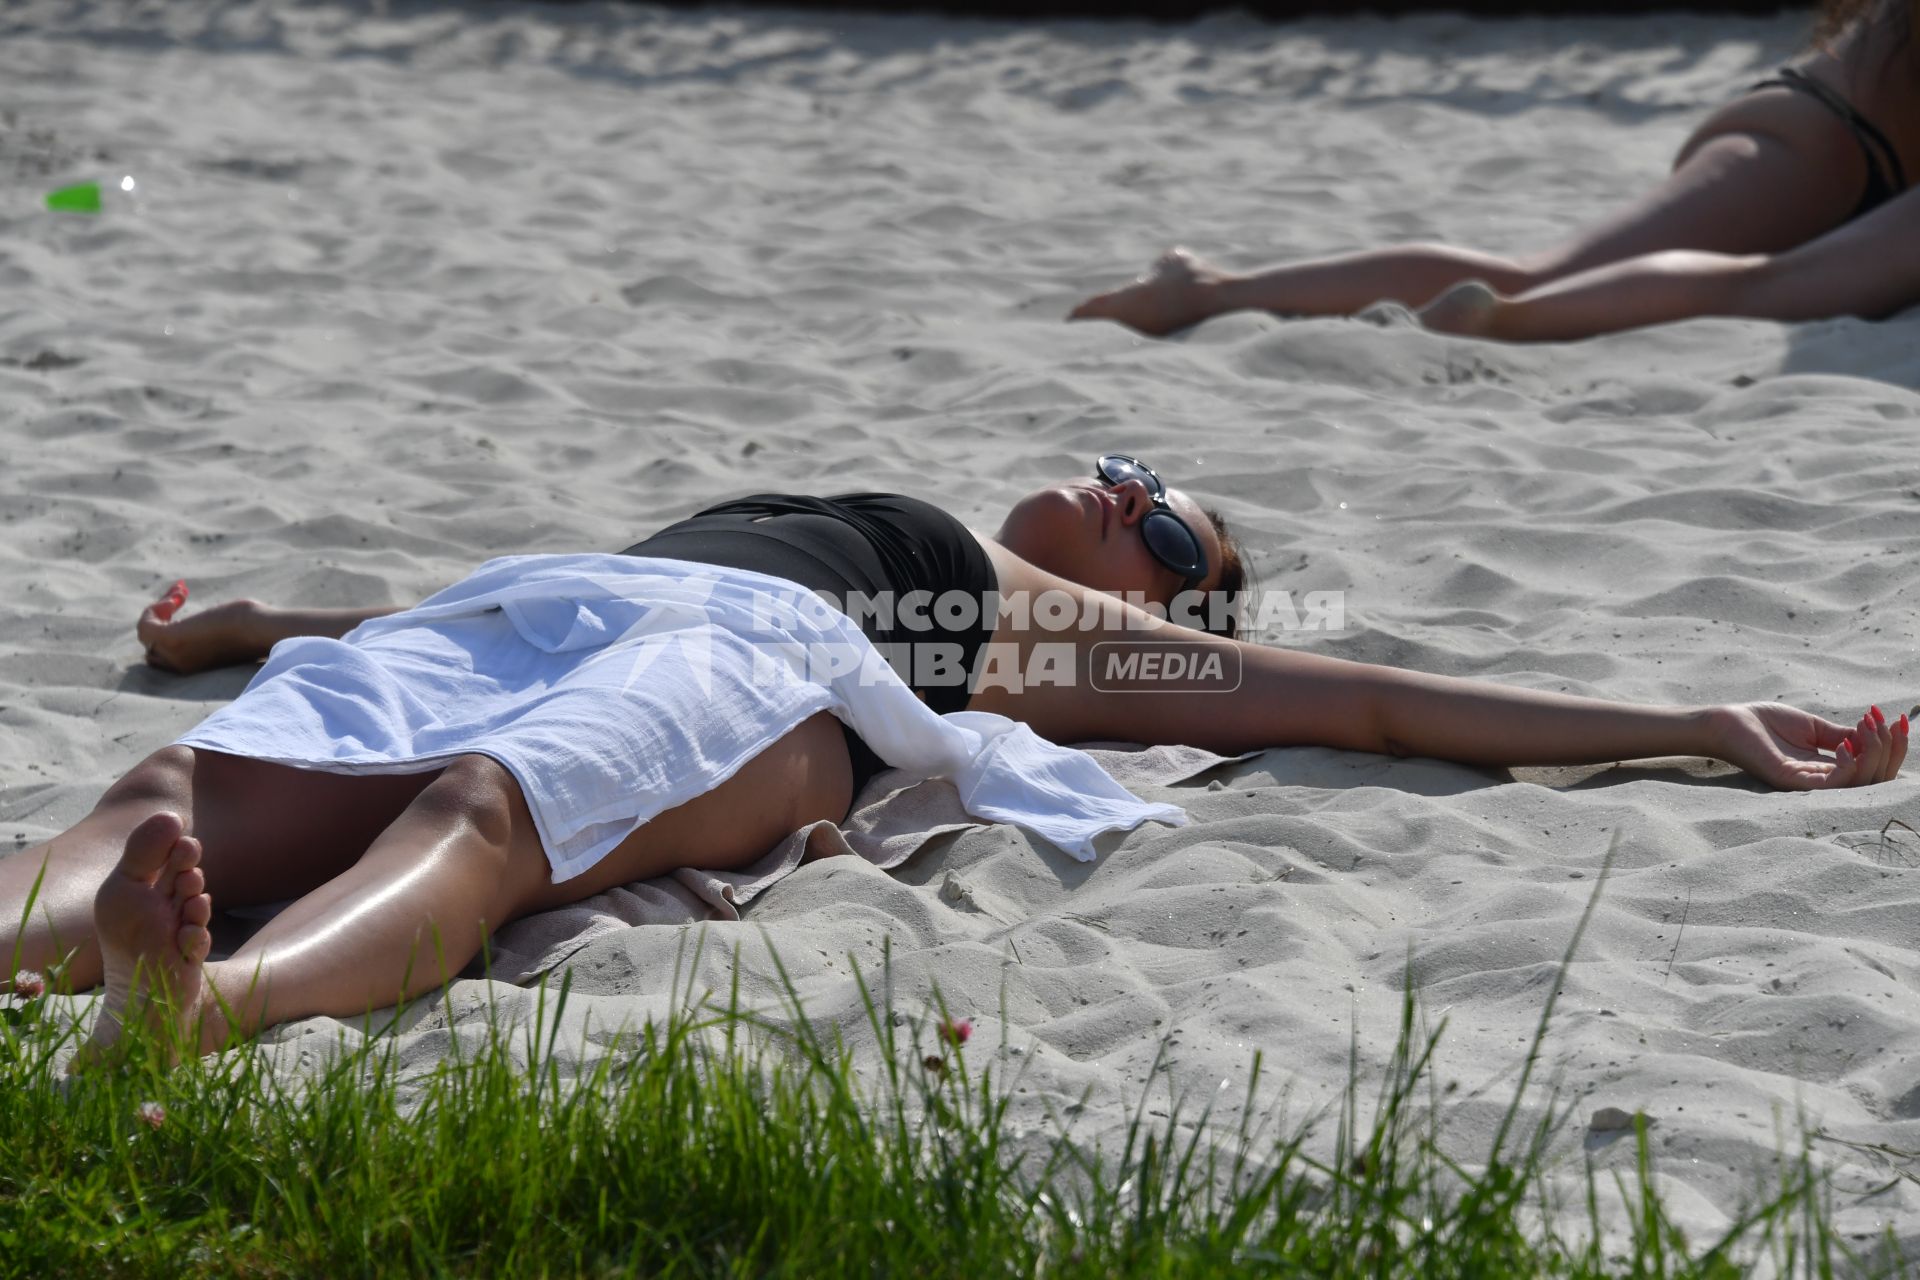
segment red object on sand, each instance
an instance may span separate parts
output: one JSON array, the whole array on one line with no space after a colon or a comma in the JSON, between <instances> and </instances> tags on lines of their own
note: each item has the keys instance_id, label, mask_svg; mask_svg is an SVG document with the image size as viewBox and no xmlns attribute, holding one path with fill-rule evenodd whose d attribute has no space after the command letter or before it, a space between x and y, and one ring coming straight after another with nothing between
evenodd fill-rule
<instances>
[{"instance_id":1,"label":"red object on sand","mask_svg":"<svg viewBox=\"0 0 1920 1280\"><path fill-rule=\"evenodd\" d=\"M175 612L187 601L189 590L184 580L176 580L165 596L153 606L156 617L161 621L170 621Z\"/></svg>"}]
</instances>

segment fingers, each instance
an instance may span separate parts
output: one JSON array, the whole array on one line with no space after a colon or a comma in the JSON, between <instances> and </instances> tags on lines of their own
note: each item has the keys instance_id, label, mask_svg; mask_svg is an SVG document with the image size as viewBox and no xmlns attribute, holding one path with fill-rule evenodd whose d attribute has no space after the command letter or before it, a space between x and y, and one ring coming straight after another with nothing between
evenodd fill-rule
<instances>
[{"instance_id":1,"label":"fingers","mask_svg":"<svg viewBox=\"0 0 1920 1280\"><path fill-rule=\"evenodd\" d=\"M1873 711L1869 710L1857 723L1847 744L1857 758L1858 766L1855 785L1869 785L1879 781L1890 743L1890 737L1885 732L1884 723L1875 721Z\"/></svg>"},{"instance_id":2,"label":"fingers","mask_svg":"<svg viewBox=\"0 0 1920 1280\"><path fill-rule=\"evenodd\" d=\"M163 644L167 630L175 614L188 598L189 591L185 580L176 580L160 598L143 609L136 624L136 636L145 649L146 662L160 670L177 671L176 664L164 653Z\"/></svg>"},{"instance_id":3,"label":"fingers","mask_svg":"<svg viewBox=\"0 0 1920 1280\"><path fill-rule=\"evenodd\" d=\"M1866 782L1873 783L1889 781L1896 776L1901 761L1904 757L1904 732L1897 727L1897 723L1889 723L1883 711L1877 705L1870 708L1865 720L1873 739L1874 748L1871 760L1874 768L1864 776Z\"/></svg>"},{"instance_id":4,"label":"fingers","mask_svg":"<svg viewBox=\"0 0 1920 1280\"><path fill-rule=\"evenodd\" d=\"M189 593L186 581L177 579L165 594L156 602L150 608L162 622L170 621L174 613L185 603Z\"/></svg>"},{"instance_id":5,"label":"fingers","mask_svg":"<svg viewBox=\"0 0 1920 1280\"><path fill-rule=\"evenodd\" d=\"M1876 741L1875 769L1871 777L1874 782L1888 781L1893 775L1889 767L1892 763L1894 732L1881 709L1876 705L1869 708L1868 718Z\"/></svg>"},{"instance_id":6,"label":"fingers","mask_svg":"<svg viewBox=\"0 0 1920 1280\"><path fill-rule=\"evenodd\" d=\"M148 606L142 611L136 625L136 635L143 645L152 646L162 633L170 620L161 616L161 606L157 603Z\"/></svg>"},{"instance_id":7,"label":"fingers","mask_svg":"<svg viewBox=\"0 0 1920 1280\"><path fill-rule=\"evenodd\" d=\"M1806 718L1814 725L1815 735L1814 747L1822 750L1833 751L1851 734L1852 729L1840 723L1809 714Z\"/></svg>"},{"instance_id":8,"label":"fingers","mask_svg":"<svg viewBox=\"0 0 1920 1280\"><path fill-rule=\"evenodd\" d=\"M136 636L144 648L144 660L156 669L182 675L177 663L169 655L170 629L175 625L164 615L159 603L147 607L141 614L136 627Z\"/></svg>"},{"instance_id":9,"label":"fingers","mask_svg":"<svg viewBox=\"0 0 1920 1280\"><path fill-rule=\"evenodd\" d=\"M1834 768L1821 785L1828 787L1864 786L1889 781L1897 776L1906 758L1909 735L1908 717L1904 715L1890 723L1881 709L1876 706L1869 709L1835 747Z\"/></svg>"},{"instance_id":10,"label":"fingers","mask_svg":"<svg viewBox=\"0 0 1920 1280\"><path fill-rule=\"evenodd\" d=\"M184 580L177 580L160 598L147 606L141 613L137 628L144 643L151 643L147 638L148 632L155 632L169 622L186 601L190 592Z\"/></svg>"},{"instance_id":11,"label":"fingers","mask_svg":"<svg viewBox=\"0 0 1920 1280\"><path fill-rule=\"evenodd\" d=\"M1850 748L1851 738L1842 741L1835 751L1834 765L1831 771L1819 785L1824 788L1841 788L1857 785L1861 775L1859 759Z\"/></svg>"}]
</instances>

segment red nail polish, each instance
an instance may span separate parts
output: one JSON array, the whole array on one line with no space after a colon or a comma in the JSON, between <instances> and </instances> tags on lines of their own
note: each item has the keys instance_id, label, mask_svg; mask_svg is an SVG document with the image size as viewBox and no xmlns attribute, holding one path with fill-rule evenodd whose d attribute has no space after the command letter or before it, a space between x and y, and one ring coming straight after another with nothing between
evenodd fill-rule
<instances>
[{"instance_id":1,"label":"red nail polish","mask_svg":"<svg viewBox=\"0 0 1920 1280\"><path fill-rule=\"evenodd\" d=\"M189 593L185 580L176 580L164 597L153 606L157 618L161 621L170 621L172 617L187 600Z\"/></svg>"},{"instance_id":2,"label":"red nail polish","mask_svg":"<svg viewBox=\"0 0 1920 1280\"><path fill-rule=\"evenodd\" d=\"M1907 713L1903 713L1897 724L1898 731L1904 736L1909 730L1909 722Z\"/></svg>"},{"instance_id":3,"label":"red nail polish","mask_svg":"<svg viewBox=\"0 0 1920 1280\"><path fill-rule=\"evenodd\" d=\"M1884 714L1878 706L1875 705L1870 708L1870 712L1876 724L1886 724Z\"/></svg>"}]
</instances>

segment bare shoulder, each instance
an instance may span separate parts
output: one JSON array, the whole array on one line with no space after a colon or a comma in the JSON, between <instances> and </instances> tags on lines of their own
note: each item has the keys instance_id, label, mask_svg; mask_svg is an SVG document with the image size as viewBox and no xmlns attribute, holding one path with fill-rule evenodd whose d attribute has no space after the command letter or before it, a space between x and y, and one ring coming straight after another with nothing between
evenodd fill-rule
<instances>
[{"instance_id":1,"label":"bare shoulder","mask_svg":"<svg viewBox=\"0 0 1920 1280\"><path fill-rule=\"evenodd\" d=\"M987 535L969 529L993 564L999 591L1004 595L1017 591L1038 591L1060 586L1073 585L1040 569Z\"/></svg>"}]
</instances>

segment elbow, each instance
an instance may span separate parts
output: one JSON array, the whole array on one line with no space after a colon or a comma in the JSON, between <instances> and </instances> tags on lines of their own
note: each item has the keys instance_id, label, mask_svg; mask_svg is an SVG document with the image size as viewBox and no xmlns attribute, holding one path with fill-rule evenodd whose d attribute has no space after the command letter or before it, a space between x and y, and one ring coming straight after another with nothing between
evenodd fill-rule
<instances>
[{"instance_id":1,"label":"elbow","mask_svg":"<svg viewBox=\"0 0 1920 1280\"><path fill-rule=\"evenodd\" d=\"M1353 749L1400 758L1421 754L1412 744L1404 726L1395 723L1393 695L1370 690L1360 714L1353 718L1357 739L1348 745Z\"/></svg>"}]
</instances>

